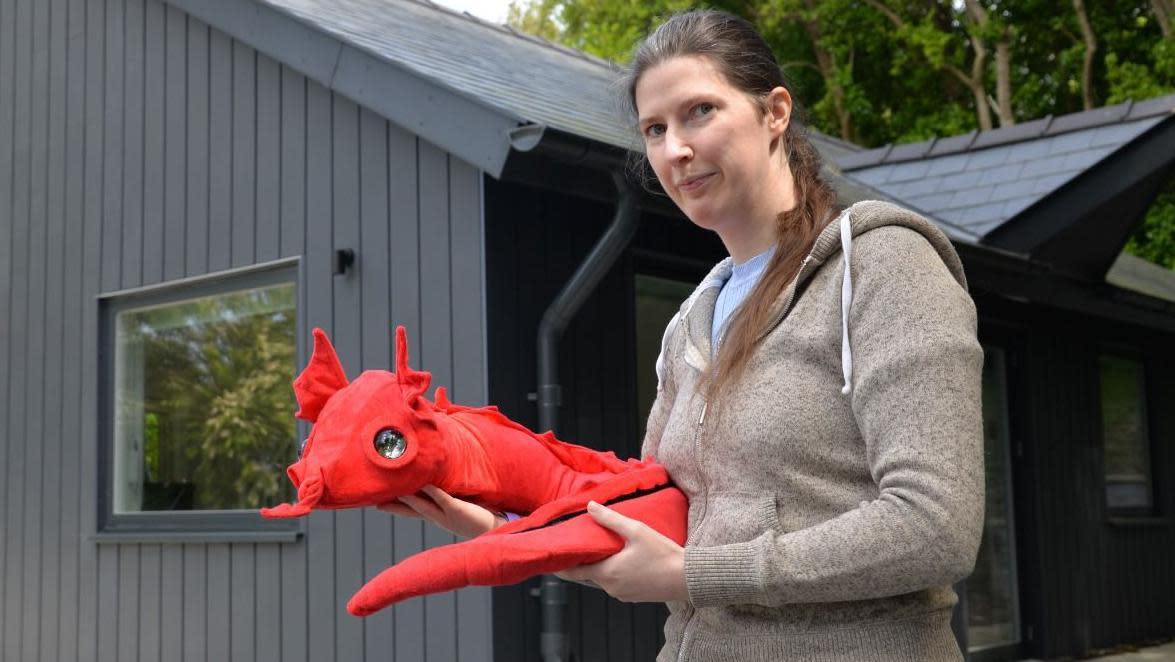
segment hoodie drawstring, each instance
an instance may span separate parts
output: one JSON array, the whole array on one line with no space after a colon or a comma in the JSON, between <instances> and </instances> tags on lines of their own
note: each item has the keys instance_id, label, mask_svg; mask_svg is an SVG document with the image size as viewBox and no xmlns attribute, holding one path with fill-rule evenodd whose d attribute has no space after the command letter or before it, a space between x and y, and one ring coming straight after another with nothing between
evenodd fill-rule
<instances>
[{"instance_id":1,"label":"hoodie drawstring","mask_svg":"<svg viewBox=\"0 0 1175 662\"><path fill-rule=\"evenodd\" d=\"M850 268L852 249L851 214L847 208L840 216L840 231L844 263L841 298L842 308L842 370L845 382L840 393L848 395L851 390L852 366L852 356L848 324L848 318L852 300L852 281Z\"/></svg>"}]
</instances>

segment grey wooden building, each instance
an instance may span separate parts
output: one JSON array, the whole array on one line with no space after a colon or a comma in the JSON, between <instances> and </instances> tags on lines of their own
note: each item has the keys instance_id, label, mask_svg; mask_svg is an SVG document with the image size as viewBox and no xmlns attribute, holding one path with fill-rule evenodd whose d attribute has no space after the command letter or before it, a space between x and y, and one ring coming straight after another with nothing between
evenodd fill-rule
<instances>
[{"instance_id":1,"label":"grey wooden building","mask_svg":"<svg viewBox=\"0 0 1175 662\"><path fill-rule=\"evenodd\" d=\"M347 615L344 603L362 583L395 560L452 539L436 529L369 510L317 513L301 522L265 522L237 504L294 457L302 428L278 439L277 459L220 457L243 434L232 397L304 366L312 326L329 331L349 375L392 365L392 325L407 325L414 364L430 371L458 403L498 403L509 416L538 428L538 333L544 315L564 316L554 355L563 396L555 426L562 438L634 456L650 397L652 356L668 311L721 253L721 244L691 228L662 196L616 185L631 138L612 108L612 67L594 58L414 0L0 0L0 476L0 660L538 660L541 625L535 583L425 597L361 620ZM1116 259L1124 238L1171 176L1175 99L1166 98L1003 130L869 151L814 134L843 200L894 198L931 215L957 244L973 284L988 354L989 529L977 574L962 586L957 632L975 660L1071 655L1099 647L1175 635L1173 543L1175 384L1159 367L1175 357L1175 291L1170 274ZM570 588L567 637L574 660L649 660L660 645L661 606L617 604L599 591ZM162 400L188 408L204 386L151 344L191 322L223 330L244 319L259 346L245 354L252 373L224 381L188 419L160 422L148 411ZM1126 393L1146 405L1125 450L1147 461L1106 481L1098 365L1126 374ZM240 337L229 334L209 351L185 336L186 348L203 356L236 356ZM179 430L202 429L224 444L177 450ZM190 451L207 460L200 480L175 477ZM590 288L576 275L579 264L600 265ZM228 497L193 482L228 483L236 480ZM612 260L598 262L600 237L611 237Z\"/></svg>"}]
</instances>

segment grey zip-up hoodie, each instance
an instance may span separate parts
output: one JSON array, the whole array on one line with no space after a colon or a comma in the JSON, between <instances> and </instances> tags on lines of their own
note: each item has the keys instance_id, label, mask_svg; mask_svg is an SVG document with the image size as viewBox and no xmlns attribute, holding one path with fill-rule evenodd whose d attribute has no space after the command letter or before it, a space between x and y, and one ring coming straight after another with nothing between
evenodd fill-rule
<instances>
[{"instance_id":1,"label":"grey zip-up hoodie","mask_svg":"<svg viewBox=\"0 0 1175 662\"><path fill-rule=\"evenodd\" d=\"M794 281L772 305L773 322L743 375L716 409L704 401L699 377L709 364L713 305L731 260L720 262L685 303L666 331L658 364L659 385L642 452L661 461L690 500L685 566L689 602L671 603L660 660L852 660L918 661L962 659L948 622L957 598L950 585L972 571L982 530L984 503L981 409L982 350L976 339L976 315L959 259L946 236L922 217L889 203L871 201L855 204L822 231Z\"/></svg>"}]
</instances>

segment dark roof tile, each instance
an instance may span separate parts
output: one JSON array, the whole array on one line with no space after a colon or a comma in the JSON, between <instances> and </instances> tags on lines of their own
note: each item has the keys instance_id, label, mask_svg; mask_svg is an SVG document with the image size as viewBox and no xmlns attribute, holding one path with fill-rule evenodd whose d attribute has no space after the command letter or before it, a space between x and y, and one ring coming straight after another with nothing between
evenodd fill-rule
<instances>
[{"instance_id":1,"label":"dark roof tile","mask_svg":"<svg viewBox=\"0 0 1175 662\"><path fill-rule=\"evenodd\" d=\"M934 141L925 141L914 143L896 144L885 158L887 163L919 159L925 157Z\"/></svg>"},{"instance_id":2,"label":"dark roof tile","mask_svg":"<svg viewBox=\"0 0 1175 662\"><path fill-rule=\"evenodd\" d=\"M1066 155L1062 167L1062 171L1081 171L1088 168L1109 154L1110 149L1105 148L1099 148L1078 152L1074 152Z\"/></svg>"},{"instance_id":3,"label":"dark roof tile","mask_svg":"<svg viewBox=\"0 0 1175 662\"><path fill-rule=\"evenodd\" d=\"M976 183L978 185L996 185L1014 181L1018 178L1022 169L1024 164L1020 163L1011 163L995 167L976 173L978 176Z\"/></svg>"},{"instance_id":4,"label":"dark roof tile","mask_svg":"<svg viewBox=\"0 0 1175 662\"><path fill-rule=\"evenodd\" d=\"M935 192L933 194L909 198L909 201L920 208L932 213L936 213L940 210L945 209L950 203L954 196L954 192Z\"/></svg>"},{"instance_id":5,"label":"dark roof tile","mask_svg":"<svg viewBox=\"0 0 1175 662\"><path fill-rule=\"evenodd\" d=\"M940 190L948 190L953 191L973 186L976 183L977 177L976 173L969 171L964 171L951 174L942 178L940 185Z\"/></svg>"},{"instance_id":6,"label":"dark roof tile","mask_svg":"<svg viewBox=\"0 0 1175 662\"><path fill-rule=\"evenodd\" d=\"M965 170L967 166L968 156L965 152L946 156L928 159L928 161L931 165L930 173L934 175L947 175L960 172Z\"/></svg>"},{"instance_id":7,"label":"dark roof tile","mask_svg":"<svg viewBox=\"0 0 1175 662\"><path fill-rule=\"evenodd\" d=\"M927 156L936 156L944 154L952 153L968 149L977 136L978 132L973 130L970 133L936 139Z\"/></svg>"},{"instance_id":8,"label":"dark roof tile","mask_svg":"<svg viewBox=\"0 0 1175 662\"><path fill-rule=\"evenodd\" d=\"M1123 121L1129 112L1133 102L1129 102L1098 108L1087 111L1078 112L1056 117L1048 130L1048 135L1055 135L1071 131L1090 128Z\"/></svg>"},{"instance_id":9,"label":"dark roof tile","mask_svg":"<svg viewBox=\"0 0 1175 662\"><path fill-rule=\"evenodd\" d=\"M930 168L930 164L926 160L911 162L896 164L892 169L886 181L891 183L907 181L922 178L926 175Z\"/></svg>"},{"instance_id":10,"label":"dark roof tile","mask_svg":"<svg viewBox=\"0 0 1175 662\"><path fill-rule=\"evenodd\" d=\"M1003 202L980 205L970 208L964 217L964 223L969 226L979 223L988 224L994 221L1002 220L1001 215L1005 205L1004 201Z\"/></svg>"},{"instance_id":11,"label":"dark roof tile","mask_svg":"<svg viewBox=\"0 0 1175 662\"><path fill-rule=\"evenodd\" d=\"M992 191L991 187L982 187L980 188L973 188L956 191L949 205L951 207L969 207L979 205L987 202L990 198Z\"/></svg>"},{"instance_id":12,"label":"dark roof tile","mask_svg":"<svg viewBox=\"0 0 1175 662\"><path fill-rule=\"evenodd\" d=\"M1049 154L1053 155L1081 151L1088 149L1092 142L1095 132L1094 130L1083 130L1050 137L1046 139L1049 143Z\"/></svg>"},{"instance_id":13,"label":"dark roof tile","mask_svg":"<svg viewBox=\"0 0 1175 662\"><path fill-rule=\"evenodd\" d=\"M934 213L937 217L949 222L956 223L962 223L963 219L966 214L967 208L958 208L954 209L943 209Z\"/></svg>"},{"instance_id":14,"label":"dark roof tile","mask_svg":"<svg viewBox=\"0 0 1175 662\"><path fill-rule=\"evenodd\" d=\"M1020 141L1038 137L1044 133L1052 120L1052 115L1028 122L1019 123L1013 126L979 133L970 148L977 149Z\"/></svg>"},{"instance_id":15,"label":"dark roof tile","mask_svg":"<svg viewBox=\"0 0 1175 662\"><path fill-rule=\"evenodd\" d=\"M943 178L930 176L931 177L923 177L910 181L905 182L895 189L895 195L900 197L906 199L927 195L938 191Z\"/></svg>"},{"instance_id":16,"label":"dark roof tile","mask_svg":"<svg viewBox=\"0 0 1175 662\"><path fill-rule=\"evenodd\" d=\"M1006 219L1010 219L1017 215L1032 204L1041 199L1040 196L1030 195L1018 197L1005 201L1001 214Z\"/></svg>"},{"instance_id":17,"label":"dark roof tile","mask_svg":"<svg viewBox=\"0 0 1175 662\"><path fill-rule=\"evenodd\" d=\"M1168 115L1175 113L1175 93L1163 96L1135 102L1126 119L1131 120L1149 117Z\"/></svg>"},{"instance_id":18,"label":"dark roof tile","mask_svg":"<svg viewBox=\"0 0 1175 662\"><path fill-rule=\"evenodd\" d=\"M1026 162L1019 176L1024 179L1033 179L1042 176L1053 175L1063 170L1066 158L1064 155L1059 155L1030 161Z\"/></svg>"},{"instance_id":19,"label":"dark roof tile","mask_svg":"<svg viewBox=\"0 0 1175 662\"><path fill-rule=\"evenodd\" d=\"M849 170L877 165L881 163L892 148L892 143L885 146L869 150L844 155L837 159L837 165L843 170Z\"/></svg>"},{"instance_id":20,"label":"dark roof tile","mask_svg":"<svg viewBox=\"0 0 1175 662\"><path fill-rule=\"evenodd\" d=\"M1027 179L1021 176L1014 181L1006 182L995 187L992 196L992 200L1005 200L1032 195L1036 184L1035 179Z\"/></svg>"},{"instance_id":21,"label":"dark roof tile","mask_svg":"<svg viewBox=\"0 0 1175 662\"><path fill-rule=\"evenodd\" d=\"M1037 139L1018 143L1009 147L1009 153L1008 160L1011 162L1024 162L1043 157L1049 153L1050 144L1049 140Z\"/></svg>"},{"instance_id":22,"label":"dark roof tile","mask_svg":"<svg viewBox=\"0 0 1175 662\"><path fill-rule=\"evenodd\" d=\"M1036 185L1034 189L1034 194L1045 194L1050 193L1073 178L1075 173L1069 172L1041 177L1036 180Z\"/></svg>"},{"instance_id":23,"label":"dark roof tile","mask_svg":"<svg viewBox=\"0 0 1175 662\"><path fill-rule=\"evenodd\" d=\"M863 170L852 171L852 176L856 179L868 185L877 187L886 183L891 170L889 167L882 166Z\"/></svg>"},{"instance_id":24,"label":"dark roof tile","mask_svg":"<svg viewBox=\"0 0 1175 662\"><path fill-rule=\"evenodd\" d=\"M982 169L997 165L1001 165L1007 161L1008 153L1008 149L994 148L971 152L967 165L968 170Z\"/></svg>"}]
</instances>

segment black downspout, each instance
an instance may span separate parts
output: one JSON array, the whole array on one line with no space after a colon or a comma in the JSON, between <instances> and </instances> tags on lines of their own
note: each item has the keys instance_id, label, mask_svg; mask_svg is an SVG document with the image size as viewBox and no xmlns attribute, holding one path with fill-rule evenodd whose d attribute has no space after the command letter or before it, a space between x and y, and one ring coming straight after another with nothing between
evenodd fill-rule
<instances>
[{"instance_id":1,"label":"black downspout","mask_svg":"<svg viewBox=\"0 0 1175 662\"><path fill-rule=\"evenodd\" d=\"M636 194L621 171L612 170L611 174L618 193L617 207L613 221L544 313L538 330L538 380L537 393L539 430L556 430L561 399L561 387L558 382L558 348L559 340L568 323L629 244L639 223ZM565 611L567 601L565 583L553 575L544 575L539 593L542 611L541 653L543 662L567 662L569 647L566 634Z\"/></svg>"}]
</instances>

